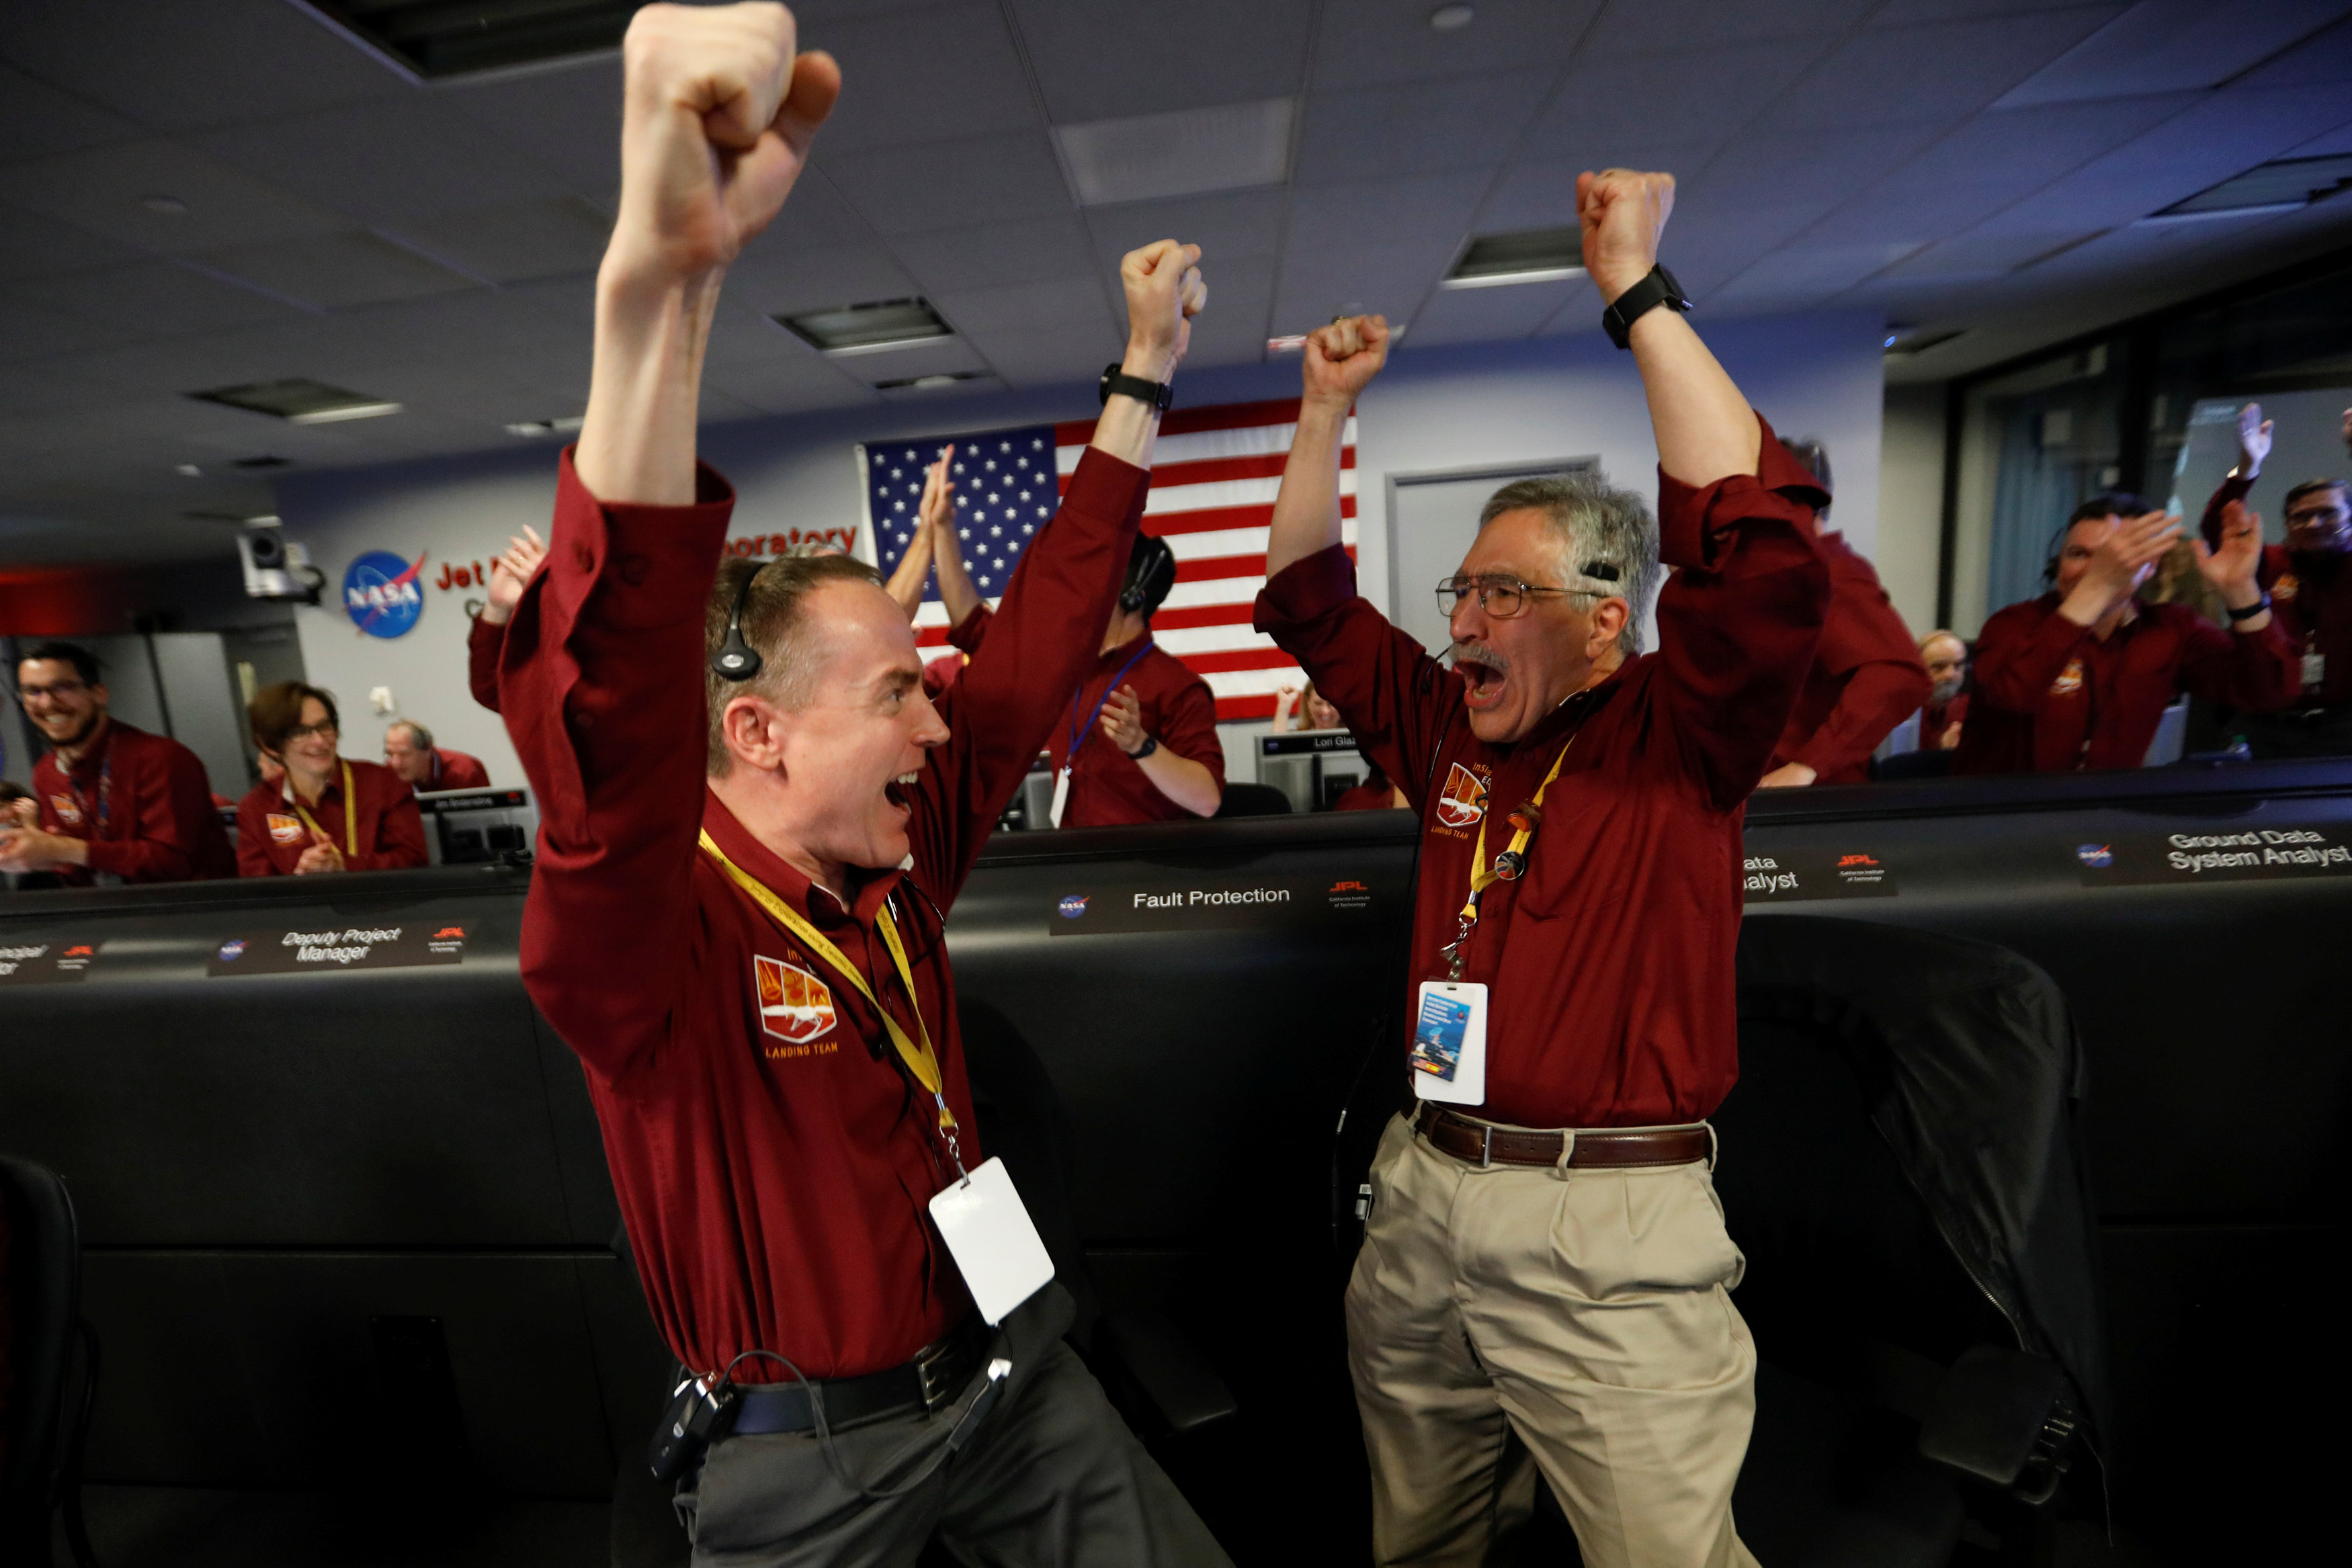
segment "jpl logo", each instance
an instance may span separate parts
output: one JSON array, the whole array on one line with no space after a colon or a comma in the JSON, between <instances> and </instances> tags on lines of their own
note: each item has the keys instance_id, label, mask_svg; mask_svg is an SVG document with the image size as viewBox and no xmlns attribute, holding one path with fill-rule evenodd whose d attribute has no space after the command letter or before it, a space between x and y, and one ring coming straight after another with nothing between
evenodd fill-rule
<instances>
[{"instance_id":1,"label":"jpl logo","mask_svg":"<svg viewBox=\"0 0 2352 1568\"><path fill-rule=\"evenodd\" d=\"M419 579L426 557L421 554L412 565L390 551L370 551L352 560L343 579L343 594L347 612L360 631L385 640L399 637L415 626L424 602Z\"/></svg>"},{"instance_id":2,"label":"jpl logo","mask_svg":"<svg viewBox=\"0 0 2352 1568\"><path fill-rule=\"evenodd\" d=\"M1058 912L1064 918L1076 919L1085 915L1090 895L1068 895L1059 900Z\"/></svg>"},{"instance_id":3,"label":"jpl logo","mask_svg":"<svg viewBox=\"0 0 2352 1568\"><path fill-rule=\"evenodd\" d=\"M2111 847L2104 844L2084 844L2078 846L2076 852L2079 860L2085 867L2103 868L2111 865L2114 858Z\"/></svg>"}]
</instances>

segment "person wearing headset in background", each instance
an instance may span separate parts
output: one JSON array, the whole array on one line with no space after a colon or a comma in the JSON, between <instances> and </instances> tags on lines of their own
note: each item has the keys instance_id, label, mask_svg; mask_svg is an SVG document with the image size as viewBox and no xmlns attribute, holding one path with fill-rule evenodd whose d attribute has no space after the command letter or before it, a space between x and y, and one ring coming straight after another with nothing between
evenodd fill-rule
<instances>
[{"instance_id":1,"label":"person wearing headset in background","mask_svg":"<svg viewBox=\"0 0 2352 1568\"><path fill-rule=\"evenodd\" d=\"M257 692L248 710L253 740L264 755L279 762L286 770L281 784L259 784L237 805L239 873L249 877L423 867L428 859L420 810L410 786L388 767L338 755L339 718L331 694L301 682L280 682Z\"/></svg>"},{"instance_id":2,"label":"person wearing headset in background","mask_svg":"<svg viewBox=\"0 0 2352 1568\"><path fill-rule=\"evenodd\" d=\"M1955 775L2127 768L2142 766L2165 709L2183 691L2244 709L2270 711L2290 705L2301 686L2300 659L2255 579L2262 559L2260 517L2230 502L2216 547L2194 540L2198 569L2218 591L2232 626L2224 632L2183 603L2144 603L2135 594L2181 533L2180 520L2129 494L2109 492L2078 506L2060 535L2044 574L2053 588L2038 599L2005 607L1986 622L1976 643L1974 695L1951 768Z\"/></svg>"}]
</instances>

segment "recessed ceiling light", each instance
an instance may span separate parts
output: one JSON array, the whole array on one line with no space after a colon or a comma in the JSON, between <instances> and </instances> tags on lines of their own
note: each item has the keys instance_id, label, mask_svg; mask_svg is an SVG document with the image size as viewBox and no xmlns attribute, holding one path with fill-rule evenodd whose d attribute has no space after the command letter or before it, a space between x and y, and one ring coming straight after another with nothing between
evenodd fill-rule
<instances>
[{"instance_id":1,"label":"recessed ceiling light","mask_svg":"<svg viewBox=\"0 0 2352 1568\"><path fill-rule=\"evenodd\" d=\"M191 398L278 417L298 424L318 424L401 413L404 405L302 378L290 379L200 391L184 394Z\"/></svg>"},{"instance_id":2,"label":"recessed ceiling light","mask_svg":"<svg viewBox=\"0 0 2352 1568\"><path fill-rule=\"evenodd\" d=\"M837 355L874 352L952 336L952 330L924 298L912 298L859 304L775 318L780 323L822 352Z\"/></svg>"},{"instance_id":3,"label":"recessed ceiling light","mask_svg":"<svg viewBox=\"0 0 2352 1568\"><path fill-rule=\"evenodd\" d=\"M1429 14L1428 22L1431 28L1441 33L1456 31L1468 26L1475 18L1475 7L1467 4L1451 4L1439 6Z\"/></svg>"},{"instance_id":4,"label":"recessed ceiling light","mask_svg":"<svg viewBox=\"0 0 2352 1568\"><path fill-rule=\"evenodd\" d=\"M1923 331L1916 327L1899 326L1889 328L1885 346L1885 357L1912 357L1964 335L1966 329L1957 329L1936 331Z\"/></svg>"},{"instance_id":5,"label":"recessed ceiling light","mask_svg":"<svg viewBox=\"0 0 2352 1568\"><path fill-rule=\"evenodd\" d=\"M581 429L584 422L584 415L507 423L504 427L509 434L520 437L538 437L553 434L576 432Z\"/></svg>"},{"instance_id":6,"label":"recessed ceiling light","mask_svg":"<svg viewBox=\"0 0 2352 1568\"><path fill-rule=\"evenodd\" d=\"M2138 221L2149 225L2294 211L2336 194L2352 183L2352 152L2315 157L2277 160L2257 166Z\"/></svg>"},{"instance_id":7,"label":"recessed ceiling light","mask_svg":"<svg viewBox=\"0 0 2352 1568\"><path fill-rule=\"evenodd\" d=\"M1281 98L1058 126L1052 131L1063 166L1080 206L1092 206L1280 184L1287 179L1297 99Z\"/></svg>"},{"instance_id":8,"label":"recessed ceiling light","mask_svg":"<svg viewBox=\"0 0 2352 1568\"><path fill-rule=\"evenodd\" d=\"M170 194L149 194L142 198L141 205L149 212L168 215L184 215L188 210L185 202Z\"/></svg>"},{"instance_id":9,"label":"recessed ceiling light","mask_svg":"<svg viewBox=\"0 0 2352 1568\"><path fill-rule=\"evenodd\" d=\"M346 35L370 52L388 59L423 78L445 78L607 51L616 48L640 0L493 0L481 4L449 5L443 0L296 0L333 30Z\"/></svg>"},{"instance_id":10,"label":"recessed ceiling light","mask_svg":"<svg viewBox=\"0 0 2352 1568\"><path fill-rule=\"evenodd\" d=\"M1562 227L1475 237L1440 285L1454 289L1562 280L1580 276L1581 238L1579 229Z\"/></svg>"},{"instance_id":11,"label":"recessed ceiling light","mask_svg":"<svg viewBox=\"0 0 2352 1568\"><path fill-rule=\"evenodd\" d=\"M916 390L927 391L948 388L964 382L984 379L985 372L973 371L931 373L917 377L884 381L873 383L877 391Z\"/></svg>"},{"instance_id":12,"label":"recessed ceiling light","mask_svg":"<svg viewBox=\"0 0 2352 1568\"><path fill-rule=\"evenodd\" d=\"M202 476L203 471L199 465L190 463L184 463L176 465L175 472L181 476L192 477Z\"/></svg>"}]
</instances>

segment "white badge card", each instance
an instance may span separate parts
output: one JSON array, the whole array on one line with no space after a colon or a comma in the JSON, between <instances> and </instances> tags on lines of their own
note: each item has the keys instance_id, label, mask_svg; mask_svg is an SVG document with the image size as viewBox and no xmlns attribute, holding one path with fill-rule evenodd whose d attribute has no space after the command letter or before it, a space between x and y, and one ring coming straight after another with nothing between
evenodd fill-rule
<instances>
[{"instance_id":1,"label":"white badge card","mask_svg":"<svg viewBox=\"0 0 2352 1568\"><path fill-rule=\"evenodd\" d=\"M1423 1100L1473 1105L1484 1103L1487 987L1480 983L1428 981L1420 986L1411 1060L1415 1094Z\"/></svg>"},{"instance_id":2,"label":"white badge card","mask_svg":"<svg viewBox=\"0 0 2352 1568\"><path fill-rule=\"evenodd\" d=\"M2324 684L2326 669L2326 655L2318 653L2305 653L2302 658L2303 685L2307 688L2315 687Z\"/></svg>"},{"instance_id":3,"label":"white badge card","mask_svg":"<svg viewBox=\"0 0 2352 1568\"><path fill-rule=\"evenodd\" d=\"M929 1210L985 1322L994 1326L1054 1278L1055 1267L1002 1159L992 1157L929 1200Z\"/></svg>"},{"instance_id":4,"label":"white badge card","mask_svg":"<svg viewBox=\"0 0 2352 1568\"><path fill-rule=\"evenodd\" d=\"M1049 822L1055 830L1060 827L1067 800L1071 772L1070 767L1066 766L1056 771L1054 790L1049 810Z\"/></svg>"}]
</instances>

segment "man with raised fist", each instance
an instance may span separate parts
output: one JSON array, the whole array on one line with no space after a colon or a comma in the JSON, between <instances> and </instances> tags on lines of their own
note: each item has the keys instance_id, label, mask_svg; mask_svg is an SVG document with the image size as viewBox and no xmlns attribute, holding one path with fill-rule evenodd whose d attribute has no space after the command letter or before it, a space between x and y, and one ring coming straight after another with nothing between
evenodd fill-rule
<instances>
[{"instance_id":1,"label":"man with raised fist","mask_svg":"<svg viewBox=\"0 0 2352 1568\"><path fill-rule=\"evenodd\" d=\"M621 211L598 278L593 388L578 446L562 457L550 548L508 621L494 688L542 812L520 957L532 998L584 1063L620 1204L655 1320L685 1371L655 1449L703 1564L910 1564L935 1534L965 1561L1045 1564L1224 1563L1225 1557L1061 1338L1072 1312L999 1166L978 1146L943 931L944 911L1095 652L1143 508L1158 400L1113 397L1053 522L1026 554L988 640L950 693L928 700L911 627L866 567L845 557L720 560L733 495L694 455L698 377L726 267L781 209L842 86L828 56L796 53L793 18L778 5L641 9L626 33ZM1125 257L1129 375L1156 385L1173 376L1204 295L1194 248L1162 240Z\"/></svg>"},{"instance_id":2,"label":"man with raised fist","mask_svg":"<svg viewBox=\"0 0 2352 1568\"><path fill-rule=\"evenodd\" d=\"M1675 190L1670 175L1609 171L1577 183L1585 260L1612 339L1635 355L1659 450L1661 530L1638 496L1589 477L1515 481L1494 495L1458 573L1433 588L1451 619L1451 671L1358 596L1341 535L1338 462L1346 413L1383 364L1390 333L1379 317L1334 322L1307 340L1300 419L1277 501L1256 624L1293 655L1423 821L1410 972L1415 1113L1390 1124L1371 1168L1372 1208L1345 1301L1350 1361L1373 1476L1375 1559L1381 1563L1477 1563L1529 1513L1538 1473L1555 1491L1593 1568L1750 1564L1729 1508L1752 1424L1755 1349L1729 1294L1743 1270L1713 1190L1711 1114L1737 1075L1733 952L1740 916L1741 805L1764 772L1816 652L1830 582L1813 545L1813 513L1828 497L1775 438L1682 316L1688 304L1656 254ZM1659 575L1664 559L1679 569L1658 597L1659 653L1643 653L1639 624Z\"/></svg>"}]
</instances>

